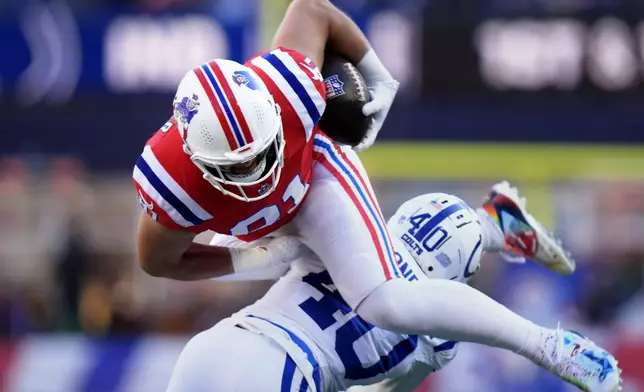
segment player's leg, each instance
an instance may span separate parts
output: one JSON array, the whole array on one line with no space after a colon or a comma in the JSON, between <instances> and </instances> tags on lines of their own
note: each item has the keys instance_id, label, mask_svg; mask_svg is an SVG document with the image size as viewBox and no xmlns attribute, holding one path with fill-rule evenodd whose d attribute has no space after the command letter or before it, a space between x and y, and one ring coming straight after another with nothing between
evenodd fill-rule
<instances>
[{"instance_id":1,"label":"player's leg","mask_svg":"<svg viewBox=\"0 0 644 392\"><path fill-rule=\"evenodd\" d=\"M355 153L349 149L334 146L322 137L316 136L316 151L320 154L307 200L294 222L304 242L320 257L344 299L366 319L383 328L399 332L435 336L449 340L468 341L501 346L519 353L536 345L543 330L477 291L464 285L446 281L428 281L413 285L403 279L393 279L400 276L393 256L393 247L367 177ZM481 319L483 323L473 323L472 319Z\"/></svg>"},{"instance_id":2,"label":"player's leg","mask_svg":"<svg viewBox=\"0 0 644 392\"><path fill-rule=\"evenodd\" d=\"M510 350L527 358L588 392L618 392L621 388L620 370L614 357L588 339L574 332L540 327L519 316L480 292L464 284L448 280L431 279L411 282L396 279L385 282L370 294L357 309L357 313L365 319L382 328L413 334L425 334L458 341L479 343Z\"/></svg>"},{"instance_id":3,"label":"player's leg","mask_svg":"<svg viewBox=\"0 0 644 392\"><path fill-rule=\"evenodd\" d=\"M373 290L387 280L401 276L395 260L393 247L383 218L367 177L355 153L351 149L337 147L325 136L315 135L315 144L316 162L314 167L313 180L306 198L292 225L305 244L321 259L346 302L354 309Z\"/></svg>"},{"instance_id":4,"label":"player's leg","mask_svg":"<svg viewBox=\"0 0 644 392\"><path fill-rule=\"evenodd\" d=\"M402 333L428 335L450 340L474 342L503 348L522 354L537 363L561 374L555 367L562 361L559 346L562 339L560 331L543 328L521 317L477 290L457 282L441 280L425 280L410 282L403 279L394 279L399 273L390 255L393 249L366 176L355 154L348 149L338 149L323 137L316 136L316 152L320 154L308 198L294 222L304 242L320 257L344 299L366 320L379 327ZM610 383L616 383L613 373Z\"/></svg>"},{"instance_id":5,"label":"player's leg","mask_svg":"<svg viewBox=\"0 0 644 392\"><path fill-rule=\"evenodd\" d=\"M314 180L306 200L294 222L304 243L318 255L328 270L335 284L348 304L377 326L399 332L436 336L447 340L472 341L488 344L500 343L502 347L520 352L541 334L541 328L518 316L481 293L467 286L447 281L429 281L418 284L395 278L400 276L393 255L394 250L386 227L367 177L355 153L349 149L334 146L324 136L316 136L317 163L315 167ZM514 338L504 339L506 329L517 331ZM387 301L377 301L373 298L381 297L380 292L387 293ZM472 316L482 319L483 323L472 323ZM448 305L440 305L443 297L449 297L443 303Z\"/></svg>"},{"instance_id":6,"label":"player's leg","mask_svg":"<svg viewBox=\"0 0 644 392\"><path fill-rule=\"evenodd\" d=\"M423 327L418 333L422 333L433 323L433 335L448 339L473 342L509 349L530 359L583 389L592 392L614 392L621 389L620 371L614 357L588 339L574 332L539 327L516 315L475 290L468 290L452 281L429 280L424 291L413 285L402 286L398 281L387 282L374 291L364 302L357 312L367 318L371 315L381 318L383 323L392 322L399 325L388 324L390 329L406 328L421 319ZM524 206L517 206L518 217L530 216L529 223L512 228L512 239L518 237L525 231L537 232L537 240L548 240L547 245L535 247L540 250L538 260L547 265L552 265L568 257L560 245L525 210ZM489 236L496 241L501 241L506 233L499 228L506 226L489 223L486 230L483 224L482 237ZM428 318L426 313L419 315L414 314L424 305L442 315L443 319ZM486 246L488 251L510 250L514 251L513 247L491 245L488 237ZM410 298L407 302L396 301L397 296ZM488 213L484 210L479 210L479 216L484 219ZM505 199L502 208L508 208L508 203ZM464 328L469 321L472 328ZM399 294L406 289L407 295ZM518 197L515 189L513 197ZM562 256L552 257L553 253ZM525 256L523 252L514 252ZM433 290L428 287L434 285Z\"/></svg>"},{"instance_id":7,"label":"player's leg","mask_svg":"<svg viewBox=\"0 0 644 392\"><path fill-rule=\"evenodd\" d=\"M236 326L234 323L226 322L200 333L191 339L182 352L176 364L166 392L244 392L307 391L307 383L295 363L282 347L269 338Z\"/></svg>"},{"instance_id":8,"label":"player's leg","mask_svg":"<svg viewBox=\"0 0 644 392\"><path fill-rule=\"evenodd\" d=\"M475 290L453 282L429 281L420 285L412 284L402 279L394 279L400 275L393 257L393 248L383 219L366 175L355 153L349 149L334 146L323 137L316 136L316 151L319 155L314 174L314 180L305 203L294 222L304 242L320 257L344 299L365 318L380 327L400 332L436 336L444 339L494 344L500 340L504 347L520 352L541 334L541 329ZM516 337L508 342L501 336L506 329L517 331ZM489 319L488 325L471 322L473 315L483 320ZM387 293L387 301L373 300L382 297L381 293ZM453 297L443 302L439 304L443 297ZM408 312L398 312L406 308Z\"/></svg>"}]
</instances>

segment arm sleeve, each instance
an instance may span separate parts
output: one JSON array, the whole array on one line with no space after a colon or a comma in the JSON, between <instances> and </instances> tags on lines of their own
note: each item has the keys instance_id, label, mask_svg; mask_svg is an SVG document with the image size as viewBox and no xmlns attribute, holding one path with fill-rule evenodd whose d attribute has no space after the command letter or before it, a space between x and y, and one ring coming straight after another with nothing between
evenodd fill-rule
<instances>
[{"instance_id":1,"label":"arm sleeve","mask_svg":"<svg viewBox=\"0 0 644 392\"><path fill-rule=\"evenodd\" d=\"M150 137L147 141L143 152L138 156L132 173L133 181L139 205L144 213L148 214L152 219L164 226L172 230L178 230L182 229L181 225L177 224L168 213L169 207L158 190L161 182L154 168L160 164L158 159L152 151L152 145L164 143L168 133L175 124L174 118L170 118L167 122Z\"/></svg>"},{"instance_id":2,"label":"arm sleeve","mask_svg":"<svg viewBox=\"0 0 644 392\"><path fill-rule=\"evenodd\" d=\"M300 71L304 73L305 77L296 72L296 75L305 87L311 98L316 103L317 109L323 112L326 105L326 85L324 82L324 78L317 64L314 63L313 60L297 51L282 47L279 47L275 50L282 52L296 64ZM322 102L317 102L319 96L322 100ZM312 92L314 88L316 92Z\"/></svg>"},{"instance_id":3,"label":"arm sleeve","mask_svg":"<svg viewBox=\"0 0 644 392\"><path fill-rule=\"evenodd\" d=\"M134 179L134 184L137 194L139 205L144 213L148 214L151 218L165 227L174 230L180 230L184 228L174 222L165 210L159 207L136 179Z\"/></svg>"},{"instance_id":4,"label":"arm sleeve","mask_svg":"<svg viewBox=\"0 0 644 392\"><path fill-rule=\"evenodd\" d=\"M181 142L177 134L172 127L167 131L159 130L149 141L138 158L133 169L133 181L138 194L140 204L144 211L160 224L172 230L186 230L197 234L205 230L206 222L214 218L193 197L190 184L185 173L192 168L192 163L177 144Z\"/></svg>"},{"instance_id":5,"label":"arm sleeve","mask_svg":"<svg viewBox=\"0 0 644 392\"><path fill-rule=\"evenodd\" d=\"M284 113L293 111L298 117L307 135L308 140L317 125L326 107L326 89L322 74L315 63L308 57L296 51L282 47L278 47L268 52L256 56L245 64L255 71L265 83Z\"/></svg>"}]
</instances>

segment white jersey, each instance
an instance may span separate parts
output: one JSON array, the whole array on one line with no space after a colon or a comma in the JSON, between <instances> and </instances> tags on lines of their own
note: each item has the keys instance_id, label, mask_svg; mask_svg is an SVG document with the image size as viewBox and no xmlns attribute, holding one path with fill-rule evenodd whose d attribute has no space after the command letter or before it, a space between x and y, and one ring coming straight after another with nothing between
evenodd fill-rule
<instances>
[{"instance_id":1,"label":"white jersey","mask_svg":"<svg viewBox=\"0 0 644 392\"><path fill-rule=\"evenodd\" d=\"M417 366L435 371L445 366L456 355L456 343L425 336L412 336L379 329L361 319L343 299L319 258L312 253L293 262L289 270L267 293L263 298L232 316L228 322L269 337L284 349L302 372L309 386L315 385L317 391L343 391L353 386L374 384L384 379L395 379L407 376L418 363L427 366ZM465 202L451 195L436 193L423 195L410 200L402 205L386 225L392 235L395 262L401 277L411 281L421 279L449 279L466 282L478 268L482 253L480 225L476 213ZM213 239L213 245L236 246L225 236ZM351 263L351 253L347 253L346 263ZM355 275L356 282L364 277ZM344 284L351 281L343 278Z\"/></svg>"},{"instance_id":2,"label":"white jersey","mask_svg":"<svg viewBox=\"0 0 644 392\"><path fill-rule=\"evenodd\" d=\"M312 255L294 262L289 272L276 283L263 298L236 314L233 319L242 322L245 327L267 335L282 345L295 360L299 367L311 370L311 380L308 385L319 384L321 391L341 391L355 385L370 385L387 378L396 378L406 375L416 363L425 363L435 371L446 365L456 354L456 343L423 336L413 336L395 333L377 328L363 320L353 312L340 296L329 275L317 258ZM400 243L394 238L395 248L404 250L395 254L400 269L407 280L428 279L410 266L415 262ZM307 350L311 350L308 355L301 355Z\"/></svg>"}]
</instances>

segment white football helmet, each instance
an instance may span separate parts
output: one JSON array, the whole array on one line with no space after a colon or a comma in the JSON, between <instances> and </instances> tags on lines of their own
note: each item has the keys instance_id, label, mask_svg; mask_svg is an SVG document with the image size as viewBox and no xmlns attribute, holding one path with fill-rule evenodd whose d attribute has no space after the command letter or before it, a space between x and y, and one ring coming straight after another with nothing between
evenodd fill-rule
<instances>
[{"instance_id":1,"label":"white football helmet","mask_svg":"<svg viewBox=\"0 0 644 392\"><path fill-rule=\"evenodd\" d=\"M478 269L483 251L481 227L476 212L462 200L455 196L442 193L432 193L419 196L409 200L402 204L388 222L388 229L397 252L400 248L403 261L407 251L422 271L428 278L449 279L465 283L471 278ZM412 265L414 272L418 273L417 269Z\"/></svg>"},{"instance_id":2,"label":"white football helmet","mask_svg":"<svg viewBox=\"0 0 644 392\"><path fill-rule=\"evenodd\" d=\"M277 187L283 165L285 143L279 106L275 102L264 83L256 73L246 66L230 60L216 59L203 64L187 73L180 82L173 104L175 120L184 143L183 148L193 162L203 173L203 178L208 181L217 189L225 194L243 201L253 201L263 199Z\"/></svg>"}]
</instances>

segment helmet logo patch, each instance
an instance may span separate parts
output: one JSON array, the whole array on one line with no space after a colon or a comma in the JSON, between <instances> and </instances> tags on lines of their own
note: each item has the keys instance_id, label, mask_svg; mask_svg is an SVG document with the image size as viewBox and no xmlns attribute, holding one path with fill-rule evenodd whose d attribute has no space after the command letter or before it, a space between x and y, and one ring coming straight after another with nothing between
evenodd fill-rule
<instances>
[{"instance_id":1,"label":"helmet logo patch","mask_svg":"<svg viewBox=\"0 0 644 392\"><path fill-rule=\"evenodd\" d=\"M193 94L192 97L183 97L180 101L175 99L174 108L174 114L176 121L181 123L184 129L186 129L192 120L194 116L198 113L199 105L200 105L197 94Z\"/></svg>"},{"instance_id":2,"label":"helmet logo patch","mask_svg":"<svg viewBox=\"0 0 644 392\"><path fill-rule=\"evenodd\" d=\"M246 71L235 71L232 76L233 81L240 86L245 86L253 90L260 90L260 87L254 77Z\"/></svg>"}]
</instances>

